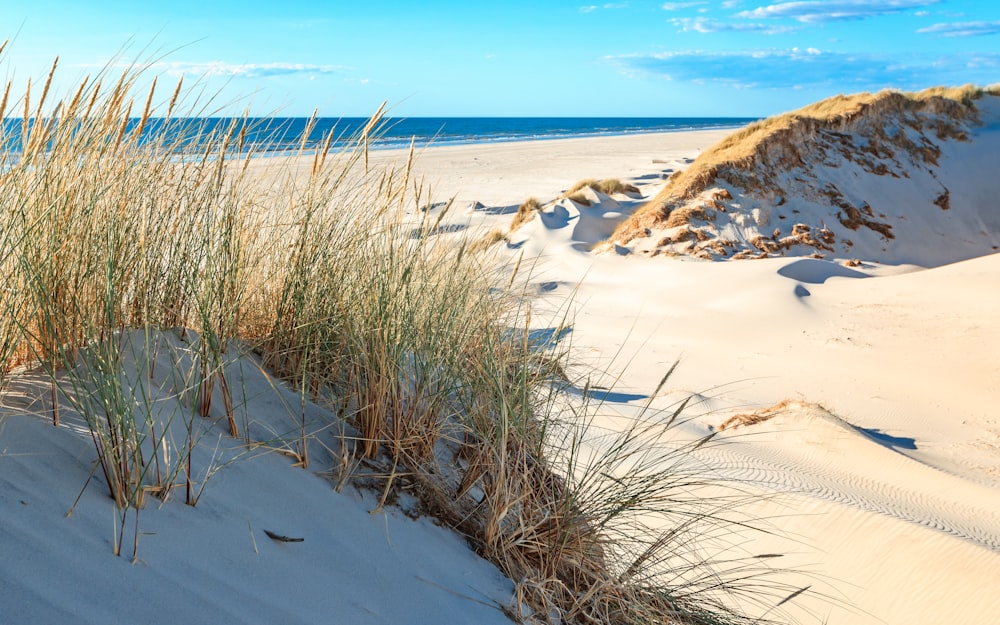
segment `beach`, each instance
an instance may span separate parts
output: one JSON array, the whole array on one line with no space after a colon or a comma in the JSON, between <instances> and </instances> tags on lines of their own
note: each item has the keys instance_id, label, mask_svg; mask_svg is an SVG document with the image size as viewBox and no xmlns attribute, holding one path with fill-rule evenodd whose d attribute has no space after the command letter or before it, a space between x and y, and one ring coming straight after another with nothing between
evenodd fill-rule
<instances>
[{"instance_id":1,"label":"beach","mask_svg":"<svg viewBox=\"0 0 1000 625\"><path fill-rule=\"evenodd\" d=\"M789 401L773 420L721 434L716 451L722 472L762 495L754 511L769 523L773 536L747 536L737 551L785 554L775 563L811 589L793 603L789 611L803 622L896 623L988 622L1000 607L1000 499L1000 420L992 409L1000 399L995 316L1000 307L1000 254L932 268L873 263L854 268L810 257L711 262L692 259L587 254L588 221L615 221L643 198L618 197L563 219L539 217L518 229L498 254L539 259L530 272L540 295L535 314L554 325L571 298L572 362L631 402L606 401L601 409L634 415L675 360L679 365L652 405L667 409L687 394L697 398L687 426L694 437L716 428L734 413L753 413ZM675 172L728 132L712 131L626 137L432 149L420 154L417 168L435 188L455 195L457 214L447 218L475 229L501 225L528 195L550 202L579 179L618 177L637 186L647 199Z\"/></svg>"},{"instance_id":2,"label":"beach","mask_svg":"<svg viewBox=\"0 0 1000 625\"><path fill-rule=\"evenodd\" d=\"M1000 608L1000 464L1000 371L996 358L995 316L1000 307L1000 256L994 254L935 268L869 263L849 268L836 261L799 257L714 262L682 257L647 257L622 250L592 251L630 213L658 192L669 177L731 131L714 130L425 148L416 152L410 177L428 190L405 214L415 225L435 218L452 202L437 231L441 237L474 242L494 228L507 231L518 206L529 197L553 204L482 255L483 272L503 266L530 296L532 328L567 336L557 348L568 350L568 379L581 396L601 389L595 425L613 429L621 418L656 421L688 399L681 421L669 433L680 445L718 433L703 449L708 478L739 486L741 514L766 532L732 526L723 541L696 546L708 558L748 560L778 570L763 581L803 591L779 593L746 606L749 615L838 625L986 623ZM21 622L80 616L80 622L99 622L106 613L138 619L151 610L187 621L306 622L334 613L353 622L504 622L515 589L458 537L406 507L381 509L375 493L333 492L328 481L294 467L280 454L226 457L199 507L153 506L143 512L138 564L110 560L112 505L92 484L69 520L65 518L92 462L80 422L52 429L44 402L17 384L44 385L28 375L12 386L3 440L0 471L8 487L2 514L4 562L35 562L8 572L0 584L7 596L32 597L0 611ZM609 197L591 192L590 206L558 199L575 181L616 177L637 190ZM280 391L280 403L263 391L238 408L261 422L302 400L295 392ZM237 387L272 390L278 384L268 375L231 364ZM408 150L381 150L370 154L371 169L406 162ZM107 610L124 587L143 600ZM262 537L265 528L305 545ZM263 176L281 157L256 162ZM677 367L661 389L657 383L676 362ZM741 414L744 427L721 426ZM196 539L183 529L194 522ZM308 172L309 158L295 166Z\"/></svg>"},{"instance_id":3,"label":"beach","mask_svg":"<svg viewBox=\"0 0 1000 625\"><path fill-rule=\"evenodd\" d=\"M1000 623L1000 90L996 72L1000 3L930 0L744 1L640 3L144 3L19 3L4 14L17 31L0 37L0 64L7 74L0 102L0 624L385 625L989 625Z\"/></svg>"}]
</instances>

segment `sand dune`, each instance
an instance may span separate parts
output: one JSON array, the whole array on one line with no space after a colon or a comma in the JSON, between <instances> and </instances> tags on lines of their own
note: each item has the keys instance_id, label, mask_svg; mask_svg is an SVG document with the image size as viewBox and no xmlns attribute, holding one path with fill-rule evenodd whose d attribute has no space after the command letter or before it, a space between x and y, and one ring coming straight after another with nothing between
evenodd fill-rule
<instances>
[{"instance_id":1,"label":"sand dune","mask_svg":"<svg viewBox=\"0 0 1000 625\"><path fill-rule=\"evenodd\" d=\"M0 421L0 554L2 561L0 620L4 623L132 623L151 622L218 623L316 623L334 618L353 623L454 622L509 623L501 608L511 600L511 583L494 567L478 557L458 535L433 524L429 519L414 520L396 507L374 514L378 498L349 487L337 496L331 489L338 465L328 452L334 433L327 431L330 415L262 371L258 361L234 348L226 355L232 383L246 390L234 406L242 423L271 448L292 448L296 419L317 432L309 472L293 467L285 455L247 447L207 419L196 423L195 481L206 493L196 506L184 506L182 488L165 503L153 498L135 520L121 526L111 498L87 478L94 469L94 444L83 419L63 396L62 427L52 427L48 401L48 384L43 373L20 373L6 391ZM191 344L168 331L145 339L140 330L122 340L129 361L121 376L145 387L162 423L176 431L168 440L184 440L182 417L193 399L184 387L194 361ZM126 557L138 539L138 561L112 556L112 545L124 530ZM284 542L269 539L265 531L302 541Z\"/></svg>"},{"instance_id":2,"label":"sand dune","mask_svg":"<svg viewBox=\"0 0 1000 625\"><path fill-rule=\"evenodd\" d=\"M761 411L789 399L768 421L721 432L722 445L710 448L717 469L763 497L752 511L771 524L773 536L748 535L736 541L735 553L781 553L782 580L810 587L782 613L803 622L921 624L991 622L1000 611L1000 419L992 408L1000 403L1000 367L997 360L996 314L1000 309L1000 264L996 177L985 171L1000 152L1000 98L978 100L979 121L963 126L964 140L922 136L940 150L936 165L894 156L895 175L874 173L839 153L843 146L864 143L862 136L835 137L839 155L773 174L786 182L780 205L744 212L750 201L763 202L762 195L741 195L734 185L717 181L705 193L722 193L712 219L693 220L680 228L705 234L682 244L656 245L660 232L603 249L619 253L589 254L596 236L661 196L664 182L641 170L622 178L639 186L643 198L594 196L589 207L550 195L535 218L511 234L504 253L540 259L533 270L538 310L558 315L571 295L575 313L571 344L578 374L614 386L602 407L610 414L635 415L670 364L681 359L668 389L651 404L666 409L690 394L688 436L701 437L734 415ZM712 253L712 242L736 229L743 244L780 226L787 232L796 222L833 232L832 250L801 243L768 255L753 245ZM891 240L875 226L847 227L845 209L816 193L827 180L856 206L872 206L861 219L882 220L891 227ZM749 262L708 262L695 258L665 258L664 252L730 257L738 248L771 258ZM646 167L679 170L690 164L680 155L670 163L640 163ZM933 203L943 185L950 190L948 207Z\"/></svg>"},{"instance_id":3,"label":"sand dune","mask_svg":"<svg viewBox=\"0 0 1000 625\"><path fill-rule=\"evenodd\" d=\"M721 432L705 452L709 465L760 498L746 511L773 532L733 536L730 555L777 554L778 581L808 590L774 611L746 606L770 617L839 625L987 623L1000 609L1000 443L1000 385L995 318L1000 306L1000 265L996 178L987 171L1000 149L1000 105L993 96L976 102L980 114L958 124L964 140L921 131L937 162L922 161L901 152L847 158L867 140L843 131L821 134L825 153L774 174L783 184L781 196L744 194L734 184L712 180L692 201L725 207L680 226L693 240L657 245L673 231L656 221L649 235L590 251L643 208L660 200L668 178L690 166L728 133L724 131L430 149L421 154L415 169L425 180L457 201L444 222L463 226L447 236L473 236L490 228L506 229L521 202L531 195L540 199L538 213L491 249L502 259L521 259L539 331L556 327L569 307L574 324L564 340L574 364L569 374L609 389L598 394L608 425L643 414L641 405L668 411L684 398L694 397L677 435L695 440L740 413L775 413L769 420ZM639 195L587 193L586 203L562 197L576 179L614 177L637 186ZM800 241L752 262L709 262L688 256L764 256L754 237L777 242L794 234ZM648 397L666 370L678 359L681 363L660 396ZM831 200L839 198L859 211L857 230L845 224L854 212ZM718 254L712 245L726 236L741 243ZM381 153L380 160L400 159L403 154ZM834 184L839 194L819 193Z\"/></svg>"},{"instance_id":4,"label":"sand dune","mask_svg":"<svg viewBox=\"0 0 1000 625\"><path fill-rule=\"evenodd\" d=\"M745 130L702 155L684 175L678 175L667 188L620 227L612 239L641 254L684 253L709 258L813 255L930 267L987 254L1000 249L1000 217L995 209L1000 183L990 170L1000 147L1000 96L987 94L969 102L927 93L910 95L887 92L851 106L832 100L824 117L813 111L826 103L759 124L761 131Z\"/></svg>"},{"instance_id":5,"label":"sand dune","mask_svg":"<svg viewBox=\"0 0 1000 625\"><path fill-rule=\"evenodd\" d=\"M853 623L898 623L985 622L1000 609L994 588L1000 587L1000 423L991 408L1000 400L994 317L1000 306L1000 256L995 255L930 270L883 276L822 261L785 259L724 263L609 256L590 263L581 284L571 289L578 306L572 342L581 370L609 373L602 379L617 382L620 395L646 396L676 357L681 361L668 394L653 403L666 409L687 394L695 395L691 437L703 435L736 413L764 409L790 397L794 402L769 421L722 433L723 445L710 449L722 474L742 481L765 498L754 511L771 522L776 537L747 536L737 553L782 553L780 565L796 571L781 578L812 585L789 612L806 622ZM580 276L566 267L584 262L571 247L561 254L549 248L544 279ZM571 288L560 286L544 294L554 309ZM603 409L633 414L639 401L616 406L612 397ZM872 277L846 277L846 270Z\"/></svg>"},{"instance_id":6,"label":"sand dune","mask_svg":"<svg viewBox=\"0 0 1000 625\"><path fill-rule=\"evenodd\" d=\"M618 254L589 251L662 191L668 178L728 134L722 131L428 149L414 170L437 190L435 200L456 198L439 232L455 239L508 224L524 198L538 196L542 209L491 251L502 260L523 259L519 277L528 280L536 327L547 337L570 308L573 328L558 334L571 354L571 377L599 385L603 426L673 408L683 398L694 397L675 436L696 441L736 415L757 413L771 418L721 431L701 456L714 475L737 481L753 501L743 512L772 532L733 533L715 556L776 555L777 581L807 590L776 610L747 606L770 617L838 625L991 623L1000 612L1000 416L1000 365L997 360L996 314L1000 307L1000 255L990 253L998 238L992 188L973 184L995 162L998 109L984 106L981 126L967 126L968 141L941 141L939 167L912 170L908 179L882 175L845 190L860 166L847 158L824 170L852 202L864 200L893 227L891 245L872 227L847 232L828 205L786 191L785 204L835 232L836 246L826 259L809 258L816 246L799 245L754 262L710 262L685 256L647 258L642 252L655 235L610 248ZM195 511L175 505L144 514L139 566L108 556L115 518L110 503L90 492L69 521L62 518L90 470L87 439L71 429L46 425L42 389L7 397L30 415L1 421L7 453L1 453L3 560L27 563L0 581L6 595L25 598L0 609L0 615L18 622L67 620L82 607L93 623L111 613L136 620L163 613L190 622L218 622L218 615L243 622L312 622L336 614L352 622L504 622L513 587L455 536L427 521L414 522L395 509L373 518L371 498L349 490L333 498L328 481L303 473L277 454L233 464L211 479L209 496ZM781 212L737 225L735 200L718 199L728 207L715 221L684 226L710 235L687 250L699 253L727 227L769 236ZM288 412L272 383L255 378L242 385L268 391L238 407L277 432ZM587 193L589 204L560 197L577 179L619 177L639 188L639 195ZM933 190L931 172L950 192L948 209L906 194L909 183ZM261 537L262 528L306 539L305 545L283 544ZM650 397L662 375L679 358L680 365L658 396ZM444 203L412 208L414 219L440 210ZM121 601L122 591L142 592L143 602ZM372 159L386 162L406 156L385 151ZM939 218L955 221L955 229L939 233ZM889 193L881 209L871 193ZM334 462L318 450L314 462ZM204 590L223 587L223 597ZM849 268L839 260L861 259Z\"/></svg>"},{"instance_id":7,"label":"sand dune","mask_svg":"<svg viewBox=\"0 0 1000 625\"><path fill-rule=\"evenodd\" d=\"M736 481L757 499L744 511L772 532L735 534L715 557L779 554L775 581L807 591L775 609L745 606L768 617L840 625L986 623L1000 610L1000 442L1000 383L995 318L1000 306L1000 225L995 200L1000 194L990 168L1000 150L1000 97L977 100L978 117L956 118L954 133L939 135L931 124L910 138L937 156L927 161L900 149L865 152L869 139L845 129L820 134L822 149L772 176L781 183L781 195L745 193L729 182L712 181L691 201L712 206L712 219L693 218L679 227L653 222L649 236L600 246L661 198L670 178L696 164L728 131L433 148L418 155L415 174L454 204L442 222L444 236L475 237L493 227L506 231L520 204L531 195L540 199L537 213L491 249L501 260L521 261L520 275L533 297L533 321L541 333L558 327L568 308L574 323L562 340L571 352L571 376L608 389L597 393L606 426L644 414L641 405L668 411L684 398L694 397L676 436L696 441L740 413L775 413L769 420L721 432L704 454L715 475ZM583 202L563 197L575 180L617 178L637 186L639 194L606 194L584 189ZM666 370L678 359L681 363L659 397L649 396ZM691 255L728 259L741 254L765 258L751 262L707 262ZM683 230L691 240L659 245L661 238ZM775 242L796 237L776 252L756 237ZM406 156L387 151L374 156L383 163ZM719 252L715 244L727 238L740 242Z\"/></svg>"}]
</instances>

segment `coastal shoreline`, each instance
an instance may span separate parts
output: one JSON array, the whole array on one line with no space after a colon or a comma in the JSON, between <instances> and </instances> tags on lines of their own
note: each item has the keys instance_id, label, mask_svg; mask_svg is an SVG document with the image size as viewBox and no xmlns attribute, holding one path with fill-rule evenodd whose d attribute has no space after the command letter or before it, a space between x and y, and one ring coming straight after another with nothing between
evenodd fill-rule
<instances>
[{"instance_id":1,"label":"coastal shoreline","mask_svg":"<svg viewBox=\"0 0 1000 625\"><path fill-rule=\"evenodd\" d=\"M552 199L581 179L613 177L650 184L659 184L671 173L682 167L700 152L731 133L732 129L717 130L691 130L610 136L543 139L456 145L434 145L415 149L411 179L423 184L431 202L444 202L454 198L456 205L460 207L476 202L489 206L515 205L532 196L545 201ZM269 157L252 163L251 167L263 171L286 168L288 159L295 161L291 168L301 174L307 173L312 165L312 155L292 157ZM410 149L396 148L369 151L369 167L404 166L410 154Z\"/></svg>"},{"instance_id":2,"label":"coastal shoreline","mask_svg":"<svg viewBox=\"0 0 1000 625\"><path fill-rule=\"evenodd\" d=\"M755 510L781 538L747 538L744 549L785 553L783 581L812 580L816 587L789 612L807 621L817 614L833 623L976 621L1000 610L1000 599L980 591L1000 584L1000 450L1000 421L986 409L1000 400L990 343L991 318L1000 305L998 283L1000 255L993 254L935 268L867 262L850 272L837 260L793 257L711 262L697 259L586 253L607 221L616 221L653 197L669 177L731 131L695 131L644 136L433 148L418 152L414 170L437 190L453 191L459 211L451 220L484 228L509 226L512 208L531 195L550 205L550 214L529 221L498 246L499 257L534 262L529 290L538 293L539 324L546 325L543 310L558 316L572 299L572 362L618 392L608 396L643 399L602 405L608 411L632 416L672 363L680 363L662 396L651 398L651 405L665 410L687 396L698 406L689 414L690 436L704 435L738 413L776 415L773 421L723 434L717 464L744 467L731 475L762 497ZM591 207L555 200L577 180L615 178L640 185L638 196L595 197Z\"/></svg>"},{"instance_id":3,"label":"coastal shoreline","mask_svg":"<svg viewBox=\"0 0 1000 625\"><path fill-rule=\"evenodd\" d=\"M407 219L437 218L448 199L455 202L441 222L443 235L474 239L493 227L507 231L519 203L532 196L550 206L486 252L482 271L520 264L537 330L552 330L568 319L568 340L570 380L602 390L598 420L661 418L687 399L690 405L673 434L693 441L716 432L721 444L704 446L712 476L738 484L748 502L746 512L767 527L770 534L730 532L732 551L707 553L779 564L778 583L811 588L781 608L804 623L937 625L943 622L982 622L1000 611L1000 598L987 591L1000 583L1000 420L988 408L1000 403L992 330L1000 299L1000 254L929 269L863 267L844 273L836 259L781 258L712 262L693 258L588 252L603 233L657 193L672 176L731 130L700 131L444 146L415 150L411 182L425 185L427 210L406 206ZM286 609L290 594L304 620L346 609L361 623L413 613L409 600L427 613L470 614L460 596L445 606L421 600L429 582L463 594L469 584L499 606L511 593L510 582L475 557L459 539L424 519L414 526L399 510L387 509L388 520L370 524L371 496L332 493L329 484L288 467L286 459L273 455L232 464L211 485L203 506L239 520L238 530L174 505L143 513L143 527L154 533L139 550L151 570L176 576L141 588L143 606L127 606L129 616L144 613L145 605L172 606L194 578L227 584L220 562L236 561L261 576L244 588L166 613L193 618L207 614ZM11 557L42 564L10 575L14 592L41 596L43 605L15 604L13 614L57 618L84 601L113 603L122 584L136 585L131 567L106 567L109 552L103 528L111 503L89 491L73 517L86 541L65 530L65 509L79 491L78 476L88 440L44 421L43 400L31 400L35 416L9 420L6 432L48 447L72 443L70 455L1 454L12 486L44 474L49 481L7 509L3 524L17 535ZM638 192L599 196L588 206L558 198L578 180L615 178L636 185ZM379 566L364 592L329 565L359 543L377 555L355 555ZM252 161L249 173L267 187L270 174L309 175L312 156ZM254 538L264 528L307 539L309 560L287 545ZM368 167L404 166L410 150L370 151ZM722 431L722 424L737 416L775 413L764 423ZM177 550L193 517L200 525L195 551ZM506 617L491 603L482 603L476 619L501 623ZM388 599L379 591L390 572L401 602ZM286 587L304 571L323 583ZM263 483L280 496L257 498L253 490ZM46 561L65 563L54 585ZM656 395L657 381L676 362L679 366ZM93 588L70 584L71 579L101 580Z\"/></svg>"}]
</instances>

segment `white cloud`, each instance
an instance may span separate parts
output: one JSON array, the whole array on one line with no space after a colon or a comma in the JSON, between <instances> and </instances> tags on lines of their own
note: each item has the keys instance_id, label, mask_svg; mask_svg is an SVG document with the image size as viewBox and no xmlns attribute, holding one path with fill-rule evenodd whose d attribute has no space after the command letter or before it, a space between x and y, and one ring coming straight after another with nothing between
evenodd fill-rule
<instances>
[{"instance_id":1,"label":"white cloud","mask_svg":"<svg viewBox=\"0 0 1000 625\"><path fill-rule=\"evenodd\" d=\"M941 37L965 37L991 35L1000 33L1000 21L974 21L970 22L940 23L924 28L920 29L916 32L923 34L929 34Z\"/></svg>"},{"instance_id":2,"label":"white cloud","mask_svg":"<svg viewBox=\"0 0 1000 625\"><path fill-rule=\"evenodd\" d=\"M755 32L768 35L788 33L797 30L793 27L744 22L727 22L701 17L696 18L671 18L669 22L685 31L692 31L702 33L731 32Z\"/></svg>"},{"instance_id":3,"label":"white cloud","mask_svg":"<svg viewBox=\"0 0 1000 625\"><path fill-rule=\"evenodd\" d=\"M942 0L799 0L801 1L781 2L739 13L738 17L758 19L773 18L787 18L808 23L861 19L882 15L899 13L908 10L937 4Z\"/></svg>"},{"instance_id":4,"label":"white cloud","mask_svg":"<svg viewBox=\"0 0 1000 625\"><path fill-rule=\"evenodd\" d=\"M589 5L580 7L580 12L589 13L601 9L623 9L628 7L628 4L624 3L609 3L601 5Z\"/></svg>"},{"instance_id":5,"label":"white cloud","mask_svg":"<svg viewBox=\"0 0 1000 625\"><path fill-rule=\"evenodd\" d=\"M661 5L661 8L666 11L676 11L699 6L707 4L707 2L701 1L689 1L685 2L667 2Z\"/></svg>"},{"instance_id":6,"label":"white cloud","mask_svg":"<svg viewBox=\"0 0 1000 625\"><path fill-rule=\"evenodd\" d=\"M726 52L694 50L647 54L620 55L606 58L634 75L646 74L680 82L725 84L732 87L778 89L819 87L840 91L879 90L885 88L920 89L938 84L975 83L984 84L995 81L996 68L1000 62L1000 53L941 56L917 55L896 56L869 54L853 54L825 51L809 47L804 49L761 49Z\"/></svg>"},{"instance_id":7,"label":"white cloud","mask_svg":"<svg viewBox=\"0 0 1000 625\"><path fill-rule=\"evenodd\" d=\"M302 74L308 75L341 73L345 68L341 66L294 63L235 64L220 61L211 61L207 62L166 62L154 64L151 68L155 71L163 71L169 75L194 75L202 77L236 77L249 78L283 76Z\"/></svg>"}]
</instances>

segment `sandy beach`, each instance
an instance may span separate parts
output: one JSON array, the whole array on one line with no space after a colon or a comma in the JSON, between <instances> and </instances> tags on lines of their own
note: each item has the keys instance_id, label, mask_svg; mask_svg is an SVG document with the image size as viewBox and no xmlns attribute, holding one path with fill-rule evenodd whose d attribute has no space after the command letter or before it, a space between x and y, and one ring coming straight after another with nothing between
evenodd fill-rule
<instances>
[{"instance_id":1,"label":"sandy beach","mask_svg":"<svg viewBox=\"0 0 1000 625\"><path fill-rule=\"evenodd\" d=\"M959 0L533 2L131 3L9 2L0 49L0 485L0 625L318 625L1000 625L1000 199L1000 3Z\"/></svg>"},{"instance_id":2,"label":"sandy beach","mask_svg":"<svg viewBox=\"0 0 1000 625\"><path fill-rule=\"evenodd\" d=\"M868 263L849 269L836 262L799 257L721 262L588 251L630 213L658 192L670 176L730 131L700 131L630 136L426 148L418 152L413 174L433 192L432 214L453 197L443 236L476 238L493 228L506 229L518 205L530 196L554 205L489 251L490 262L511 263L523 257L536 327L550 328L569 310L571 378L609 389L598 410L612 422L619 417L657 418L686 397L694 397L673 437L692 441L718 430L727 419L785 403L768 422L723 430L706 452L716 474L752 494L745 511L770 533L734 532L726 545L705 545L719 557L759 557L783 570L772 579L807 590L774 610L747 606L764 617L841 625L987 623L1000 609L1000 471L1000 386L995 319L1000 306L1000 255L990 255L936 268ZM275 456L239 461L219 472L199 512L173 508L146 513L139 569L118 561L108 568L107 543L112 514L100 498L84 498L70 522L63 518L87 470L81 463L89 443L38 421L7 417L0 460L7 495L2 514L4 561L34 561L0 581L6 595L34 598L5 610L19 622L59 619L82 612L93 623L122 585L143 596L143 603L115 613L138 618L151 607L189 622L217 621L219 615L247 622L275 622L285 602L297 605L294 623L335 612L354 622L446 622L502 622L513 589L494 568L472 555L459 538L427 521L412 522L397 510L372 516L372 496L349 492L329 497L329 484ZM594 197L591 207L555 200L578 179L614 177L635 185L637 194ZM305 537L310 550L304 560L296 545L258 539L260 527ZM262 397L242 406L250 414L284 413L279 401ZM18 408L45 417L44 406L26 393L7 398ZM184 523L198 523L197 543L186 542L183 559L174 554ZM372 152L372 167L405 161L406 151ZM176 603L194 586L227 587L223 597L210 592ZM656 397L650 396L664 372L679 360L679 367ZM258 389L274 384L255 373L240 385ZM37 471L57 479L23 490ZM42 452L49 444L68 453L62 460ZM224 569L230 565L244 571L231 584ZM369 563L359 578L353 560ZM420 207L409 207L413 220L423 219ZM338 518L334 530L323 519Z\"/></svg>"},{"instance_id":3,"label":"sandy beach","mask_svg":"<svg viewBox=\"0 0 1000 625\"><path fill-rule=\"evenodd\" d=\"M532 279L554 319L573 297L572 361L633 400L621 404L608 400L602 409L634 415L674 360L681 363L656 405L666 408L688 393L698 398L688 426L693 437L717 427L734 413L751 413L788 400L791 404L771 421L725 434L716 451L722 472L762 494L755 511L772 524L773 537L747 536L743 553L783 553L779 565L812 586L789 611L803 622L852 623L981 623L1000 613L1000 513L1000 420L992 409L1000 399L995 316L1000 309L1000 256L995 254L934 268L874 263L851 269L835 262L796 257L726 262L588 254L580 248L608 226L586 227L586 222L616 221L644 200L619 196L562 218L544 216L520 227L501 254L539 258ZM418 169L437 190L450 189L464 213L449 218L474 228L502 226L514 207L529 195L550 202L578 179L619 177L638 186L644 199L656 194L665 176L683 167L727 131L429 149L419 156Z\"/></svg>"}]
</instances>

